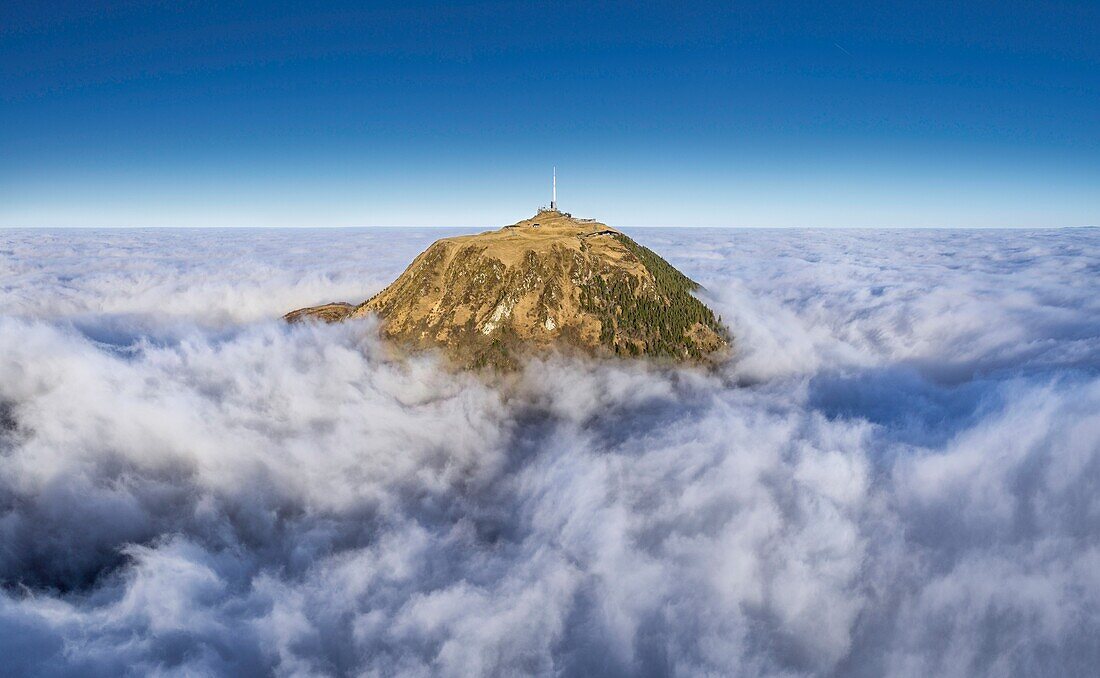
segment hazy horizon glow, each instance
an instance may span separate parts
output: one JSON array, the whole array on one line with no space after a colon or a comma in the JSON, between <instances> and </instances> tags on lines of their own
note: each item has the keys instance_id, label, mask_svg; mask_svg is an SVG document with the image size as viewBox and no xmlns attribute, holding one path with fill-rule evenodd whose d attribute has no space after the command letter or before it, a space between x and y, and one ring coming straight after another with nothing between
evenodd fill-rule
<instances>
[{"instance_id":1,"label":"hazy horizon glow","mask_svg":"<svg viewBox=\"0 0 1100 678\"><path fill-rule=\"evenodd\" d=\"M1042 227L1100 224L1100 85L1100 12L1095 5L999 3L996 8L926 5L919 10L899 7L773 5L765 9L698 2L689 11L661 3L406 3L398 9L331 4L321 11L271 1L259 6L38 3L0 8L0 227L261 226L486 226L514 222L548 200L550 167L557 164L562 208L621 226L828 227Z\"/></svg>"}]
</instances>

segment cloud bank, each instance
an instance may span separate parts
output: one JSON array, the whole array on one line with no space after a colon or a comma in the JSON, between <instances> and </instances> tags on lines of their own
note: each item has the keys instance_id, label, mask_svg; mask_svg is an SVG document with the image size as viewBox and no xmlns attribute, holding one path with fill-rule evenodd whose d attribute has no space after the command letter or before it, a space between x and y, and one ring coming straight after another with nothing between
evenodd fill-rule
<instances>
[{"instance_id":1,"label":"cloud bank","mask_svg":"<svg viewBox=\"0 0 1100 678\"><path fill-rule=\"evenodd\" d=\"M534 362L513 383L494 385L444 372L429 355L403 364L389 359L369 320L330 327L281 325L280 312L319 301L364 298L382 286L438 231L3 231L0 238L0 653L15 675L700 675L1086 675L1100 665L1100 330L1100 235L1099 231L685 231L669 229L634 234L707 287L706 297L737 336L738 359L718 372L668 371L630 363Z\"/></svg>"}]
</instances>

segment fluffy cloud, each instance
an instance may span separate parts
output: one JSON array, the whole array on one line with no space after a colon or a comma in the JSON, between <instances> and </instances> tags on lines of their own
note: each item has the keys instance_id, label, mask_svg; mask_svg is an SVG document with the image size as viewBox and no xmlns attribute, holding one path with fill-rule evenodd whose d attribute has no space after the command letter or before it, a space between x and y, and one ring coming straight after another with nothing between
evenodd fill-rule
<instances>
[{"instance_id":1,"label":"fluffy cloud","mask_svg":"<svg viewBox=\"0 0 1100 678\"><path fill-rule=\"evenodd\" d=\"M443 371L430 356L399 363L377 341L371 320L330 327L282 325L276 316L300 304L366 297L396 274L437 231L3 232L0 246L0 652L14 673L34 675L199 674L362 675L591 674L618 675L1081 675L1100 660L1100 306L1100 237L1095 230L1024 232L662 231L636 234L698 280L737 338L738 359L718 372L672 371L629 363L533 362L516 378L496 384Z\"/></svg>"}]
</instances>

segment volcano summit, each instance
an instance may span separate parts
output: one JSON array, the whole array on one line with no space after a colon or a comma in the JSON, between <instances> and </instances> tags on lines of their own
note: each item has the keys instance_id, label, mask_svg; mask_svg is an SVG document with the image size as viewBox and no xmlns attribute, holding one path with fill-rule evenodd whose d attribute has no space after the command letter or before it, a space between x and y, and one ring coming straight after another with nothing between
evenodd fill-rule
<instances>
[{"instance_id":1,"label":"volcano summit","mask_svg":"<svg viewBox=\"0 0 1100 678\"><path fill-rule=\"evenodd\" d=\"M677 361L700 362L724 355L731 339L712 311L691 294L700 287L656 254L615 229L591 219L578 219L555 209L543 210L532 217L495 231L440 239L419 255L393 283L362 304L337 303L295 310L283 317L290 322L312 319L333 322L375 313L382 318L384 335L410 348L437 348L465 367L514 367L521 355L556 350L594 355L647 356Z\"/></svg>"}]
</instances>

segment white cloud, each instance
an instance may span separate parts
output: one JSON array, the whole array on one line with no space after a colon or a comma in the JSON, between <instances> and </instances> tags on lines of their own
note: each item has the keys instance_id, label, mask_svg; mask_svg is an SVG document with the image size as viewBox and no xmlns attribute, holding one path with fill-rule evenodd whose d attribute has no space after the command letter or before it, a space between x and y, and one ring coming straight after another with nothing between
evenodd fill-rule
<instances>
[{"instance_id":1,"label":"white cloud","mask_svg":"<svg viewBox=\"0 0 1100 678\"><path fill-rule=\"evenodd\" d=\"M549 358L501 385L442 371L430 356L396 363L376 340L371 320L330 327L282 325L276 316L300 304L364 297L391 277L437 233L398 231L1 232L0 241L0 554L0 650L16 673L56 675L139 673L472 675L477 674L1060 675L1085 673L1100 661L1100 498L1100 240L1095 231L1001 232L668 231L636 234L708 287L705 294L737 334L738 359L717 373Z\"/></svg>"}]
</instances>

